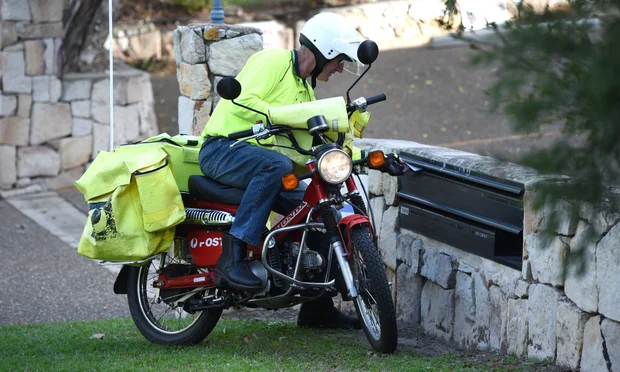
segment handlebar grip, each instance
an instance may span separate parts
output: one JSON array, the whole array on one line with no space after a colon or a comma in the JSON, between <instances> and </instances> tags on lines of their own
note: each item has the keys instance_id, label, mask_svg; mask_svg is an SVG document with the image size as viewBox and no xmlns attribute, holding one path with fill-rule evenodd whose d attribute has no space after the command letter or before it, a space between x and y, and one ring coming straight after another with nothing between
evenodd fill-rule
<instances>
[{"instance_id":1,"label":"handlebar grip","mask_svg":"<svg viewBox=\"0 0 620 372\"><path fill-rule=\"evenodd\" d=\"M370 97L365 101L367 101L367 105L369 105L384 101L386 100L386 95L383 93L381 93L381 94Z\"/></svg>"},{"instance_id":2,"label":"handlebar grip","mask_svg":"<svg viewBox=\"0 0 620 372\"><path fill-rule=\"evenodd\" d=\"M228 135L228 138L232 140L235 140L241 138L252 136L255 134L252 128L247 130L241 131L232 133Z\"/></svg>"}]
</instances>

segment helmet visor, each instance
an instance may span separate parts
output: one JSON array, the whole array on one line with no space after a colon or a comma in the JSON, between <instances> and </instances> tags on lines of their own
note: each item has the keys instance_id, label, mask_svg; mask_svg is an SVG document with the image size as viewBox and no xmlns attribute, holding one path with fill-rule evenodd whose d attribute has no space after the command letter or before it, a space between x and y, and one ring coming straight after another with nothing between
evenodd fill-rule
<instances>
[{"instance_id":1,"label":"helmet visor","mask_svg":"<svg viewBox=\"0 0 620 372\"><path fill-rule=\"evenodd\" d=\"M343 70L354 75L359 76L363 72L365 65L357 61L352 61L344 60L343 63Z\"/></svg>"}]
</instances>

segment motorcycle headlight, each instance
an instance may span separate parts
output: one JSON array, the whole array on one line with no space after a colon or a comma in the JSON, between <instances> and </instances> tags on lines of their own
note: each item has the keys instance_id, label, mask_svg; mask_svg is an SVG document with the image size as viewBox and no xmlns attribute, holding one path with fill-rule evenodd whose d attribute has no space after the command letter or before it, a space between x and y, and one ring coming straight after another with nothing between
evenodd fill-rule
<instances>
[{"instance_id":1,"label":"motorcycle headlight","mask_svg":"<svg viewBox=\"0 0 620 372\"><path fill-rule=\"evenodd\" d=\"M353 166L351 157L343 151L338 149L332 149L323 154L319 159L317 169L322 179L331 184L342 184L351 174Z\"/></svg>"}]
</instances>

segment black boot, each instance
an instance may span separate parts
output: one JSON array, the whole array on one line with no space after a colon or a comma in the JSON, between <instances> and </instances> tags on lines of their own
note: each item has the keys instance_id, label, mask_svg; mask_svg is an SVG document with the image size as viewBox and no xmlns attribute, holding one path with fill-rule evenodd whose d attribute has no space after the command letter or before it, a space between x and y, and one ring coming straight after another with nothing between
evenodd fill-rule
<instances>
[{"instance_id":1,"label":"black boot","mask_svg":"<svg viewBox=\"0 0 620 372\"><path fill-rule=\"evenodd\" d=\"M261 280L251 271L249 264L246 258L247 252L247 244L241 240L227 233L223 233L222 240L222 253L217 262L215 275L216 277L216 285L223 286L227 285L231 287L248 291L255 292L260 291L263 287Z\"/></svg>"},{"instance_id":2,"label":"black boot","mask_svg":"<svg viewBox=\"0 0 620 372\"><path fill-rule=\"evenodd\" d=\"M324 296L312 301L306 302L302 304L298 317L297 325L300 327L309 328L321 328L344 329L361 329L361 325L360 320L356 317L350 317L340 312L334 307L332 298Z\"/></svg>"}]
</instances>

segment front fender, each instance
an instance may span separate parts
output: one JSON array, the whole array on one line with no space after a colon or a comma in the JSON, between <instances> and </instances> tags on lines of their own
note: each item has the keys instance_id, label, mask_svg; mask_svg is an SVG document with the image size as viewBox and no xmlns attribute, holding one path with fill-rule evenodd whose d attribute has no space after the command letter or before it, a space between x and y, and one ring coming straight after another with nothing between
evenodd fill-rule
<instances>
[{"instance_id":1,"label":"front fender","mask_svg":"<svg viewBox=\"0 0 620 372\"><path fill-rule=\"evenodd\" d=\"M374 238L374 234L372 229L372 225L368 217L364 215L357 214L353 214L345 217L340 220L338 224L340 230L342 235L346 240L345 245L348 254L350 252L349 245L351 240L350 237L350 231L356 226L362 226L367 227L372 238Z\"/></svg>"}]
</instances>

